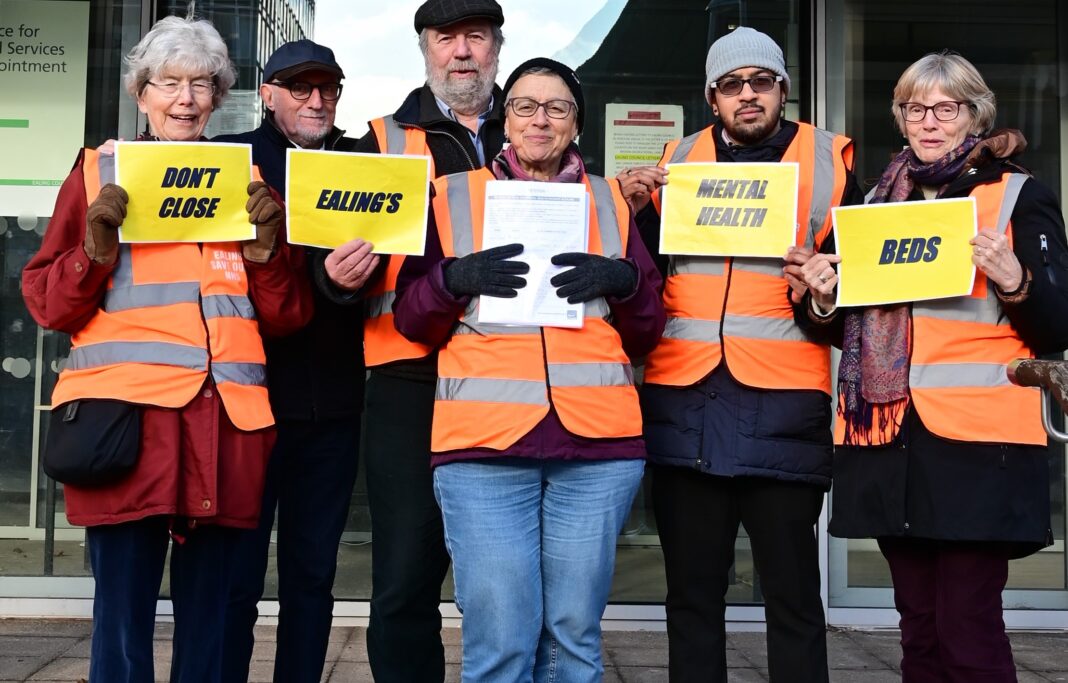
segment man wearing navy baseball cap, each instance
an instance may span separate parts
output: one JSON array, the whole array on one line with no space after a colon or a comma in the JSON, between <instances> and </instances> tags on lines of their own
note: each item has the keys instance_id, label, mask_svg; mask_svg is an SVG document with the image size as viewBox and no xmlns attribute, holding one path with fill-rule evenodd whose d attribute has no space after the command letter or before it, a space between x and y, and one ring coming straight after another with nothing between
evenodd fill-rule
<instances>
[{"instance_id":1,"label":"man wearing navy baseball cap","mask_svg":"<svg viewBox=\"0 0 1068 683\"><path fill-rule=\"evenodd\" d=\"M360 417L365 372L361 350L362 316L359 307L336 305L316 291L315 314L308 326L292 336L265 340L269 392L279 437L270 457L259 528L244 534L233 566L224 655L225 681L247 681L258 602L262 596L272 529L278 509L277 550L279 615L274 680L288 682L320 681L331 625L338 542L344 529L357 470ZM331 49L304 38L281 46L268 58L259 91L267 113L259 129L237 135L219 136L216 141L249 143L265 181L285 196L286 149L295 148L352 151L357 142L333 126L344 74ZM352 251L353 280L366 279L378 264L369 244L361 243ZM321 263L327 252L308 249L308 263Z\"/></svg>"},{"instance_id":2,"label":"man wearing navy baseball cap","mask_svg":"<svg viewBox=\"0 0 1068 683\"><path fill-rule=\"evenodd\" d=\"M401 257L392 257L366 296L364 351L369 370L363 452L372 525L372 592L367 638L368 659L376 682L442 682L445 672L439 607L441 586L449 566L440 512L434 497L430 466L430 430L436 382L436 352L406 340L392 326L392 300ZM369 122L371 130L359 143L359 152L430 155L435 176L477 169L491 161L503 147L503 95L495 83L502 38L503 11L495 0L427 0L415 12L414 23L426 69L426 83L412 91L393 114ZM340 302L359 286L343 266L359 244L352 242L336 249L325 261L325 277L334 285Z\"/></svg>"}]
</instances>

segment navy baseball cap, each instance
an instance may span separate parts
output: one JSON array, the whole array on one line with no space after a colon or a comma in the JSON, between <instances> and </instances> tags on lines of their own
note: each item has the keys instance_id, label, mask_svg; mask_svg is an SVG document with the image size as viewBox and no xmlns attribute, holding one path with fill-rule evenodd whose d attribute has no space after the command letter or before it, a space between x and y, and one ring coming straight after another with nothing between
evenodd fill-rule
<instances>
[{"instance_id":1,"label":"navy baseball cap","mask_svg":"<svg viewBox=\"0 0 1068 683\"><path fill-rule=\"evenodd\" d=\"M283 44L271 54L264 69L264 81L269 82L275 80L284 81L304 71L317 70L335 73L339 79L344 78L344 73L336 61L332 50L307 39L303 39Z\"/></svg>"}]
</instances>

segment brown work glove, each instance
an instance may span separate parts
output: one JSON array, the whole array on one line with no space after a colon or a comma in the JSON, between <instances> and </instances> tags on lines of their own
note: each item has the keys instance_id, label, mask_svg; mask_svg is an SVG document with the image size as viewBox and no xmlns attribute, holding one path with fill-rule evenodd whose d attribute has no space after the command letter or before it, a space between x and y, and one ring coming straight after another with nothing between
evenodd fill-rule
<instances>
[{"instance_id":1,"label":"brown work glove","mask_svg":"<svg viewBox=\"0 0 1068 683\"><path fill-rule=\"evenodd\" d=\"M118 251L118 239L117 228L122 224L127 212L128 195L122 187L109 183L102 187L97 197L88 208L86 220L86 232L84 242L84 251L93 262L103 265L109 265L116 260Z\"/></svg>"},{"instance_id":2,"label":"brown work glove","mask_svg":"<svg viewBox=\"0 0 1068 683\"><path fill-rule=\"evenodd\" d=\"M272 198L267 185L261 181L254 181L248 185L247 191L250 196L246 206L250 222L256 225L256 239L243 242L242 249L244 258L255 263L266 263L270 258L273 252L277 235L283 221L283 211L281 206Z\"/></svg>"}]
</instances>

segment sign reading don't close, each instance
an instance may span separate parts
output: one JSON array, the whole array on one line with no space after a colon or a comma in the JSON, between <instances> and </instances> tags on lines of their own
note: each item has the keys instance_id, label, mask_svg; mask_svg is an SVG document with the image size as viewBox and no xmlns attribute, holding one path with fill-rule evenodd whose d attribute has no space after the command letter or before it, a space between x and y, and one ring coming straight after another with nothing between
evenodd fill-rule
<instances>
[{"instance_id":1,"label":"sign reading don't close","mask_svg":"<svg viewBox=\"0 0 1068 683\"><path fill-rule=\"evenodd\" d=\"M430 173L429 158L424 156L365 154L288 149L287 170L287 221L290 243L333 249L357 237L372 242L375 253L417 255L423 254L426 230Z\"/></svg>"},{"instance_id":2,"label":"sign reading don't close","mask_svg":"<svg viewBox=\"0 0 1068 683\"><path fill-rule=\"evenodd\" d=\"M255 238L255 227L250 223L246 208L248 197L247 189L252 177L251 146L243 144L184 142L116 142L115 147L116 181L129 195L126 217L119 231L120 241L133 243L242 241Z\"/></svg>"},{"instance_id":3,"label":"sign reading don't close","mask_svg":"<svg viewBox=\"0 0 1068 683\"><path fill-rule=\"evenodd\" d=\"M975 268L971 260L972 248L968 241L976 234L976 206L974 198L953 199L892 203L834 208L833 215L836 245L842 260L839 266L838 306L878 305L968 295L973 289Z\"/></svg>"},{"instance_id":4,"label":"sign reading don't close","mask_svg":"<svg viewBox=\"0 0 1068 683\"><path fill-rule=\"evenodd\" d=\"M768 257L781 258L789 246L795 245L797 225L798 163L682 163L669 165L668 185L664 186L661 216L660 250L662 254Z\"/></svg>"}]
</instances>

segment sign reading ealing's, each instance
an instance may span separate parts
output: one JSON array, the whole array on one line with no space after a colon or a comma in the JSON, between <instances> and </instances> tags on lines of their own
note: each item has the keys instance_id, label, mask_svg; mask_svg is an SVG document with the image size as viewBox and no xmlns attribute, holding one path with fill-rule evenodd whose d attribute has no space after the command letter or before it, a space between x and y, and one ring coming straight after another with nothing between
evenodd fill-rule
<instances>
[{"instance_id":1,"label":"sign reading ealing's","mask_svg":"<svg viewBox=\"0 0 1068 683\"><path fill-rule=\"evenodd\" d=\"M841 207L833 209L835 243L842 260L839 266L838 306L876 305L960 296L972 293L975 276L970 240L976 233L977 220L975 199L965 198Z\"/></svg>"},{"instance_id":2,"label":"sign reading ealing's","mask_svg":"<svg viewBox=\"0 0 1068 683\"><path fill-rule=\"evenodd\" d=\"M115 144L116 181L129 195L127 214L119 231L121 242L214 242L247 240L255 237L255 227L250 223L246 208L251 172L251 146L245 144L178 142L119 142Z\"/></svg>"},{"instance_id":3,"label":"sign reading ealing's","mask_svg":"<svg viewBox=\"0 0 1068 683\"><path fill-rule=\"evenodd\" d=\"M60 187L70 170L79 148L83 146L88 38L89 3L45 0L0 0L0 94L0 196L1 215L50 216Z\"/></svg>"},{"instance_id":4,"label":"sign reading ealing's","mask_svg":"<svg viewBox=\"0 0 1068 683\"><path fill-rule=\"evenodd\" d=\"M781 258L796 239L796 217L798 193L798 163L682 163L669 165L669 183L663 187L660 252L664 254L762 257Z\"/></svg>"},{"instance_id":5,"label":"sign reading ealing's","mask_svg":"<svg viewBox=\"0 0 1068 683\"><path fill-rule=\"evenodd\" d=\"M288 239L292 243L332 249L358 237L373 244L375 253L417 255L423 254L426 230L429 187L430 162L427 156L363 154L326 151L287 149L287 217Z\"/></svg>"}]
</instances>

